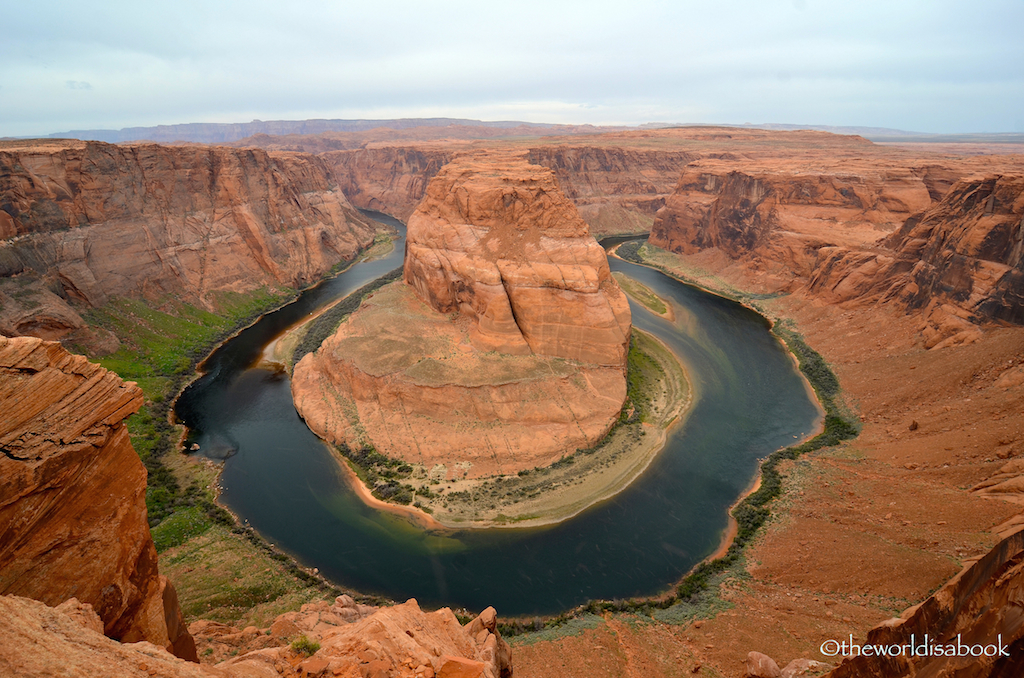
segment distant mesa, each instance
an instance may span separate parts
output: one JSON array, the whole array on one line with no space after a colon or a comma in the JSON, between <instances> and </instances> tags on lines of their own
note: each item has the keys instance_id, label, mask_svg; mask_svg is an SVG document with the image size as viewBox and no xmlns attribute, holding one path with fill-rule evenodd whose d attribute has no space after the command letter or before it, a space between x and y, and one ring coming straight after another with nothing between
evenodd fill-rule
<instances>
[{"instance_id":1,"label":"distant mesa","mask_svg":"<svg viewBox=\"0 0 1024 678\"><path fill-rule=\"evenodd\" d=\"M461 156L442 168L430 182L425 198L409 221L404 280L386 286L364 302L315 353L306 356L296 365L292 386L298 410L315 432L331 441L357 448L370 444L384 454L432 469L442 465L447 476L476 477L548 465L567 453L590 446L606 434L618 416L626 396L625 369L631 324L628 302L610 274L606 256L575 209L559 189L554 173L515 154L484 153Z\"/></svg>"}]
</instances>

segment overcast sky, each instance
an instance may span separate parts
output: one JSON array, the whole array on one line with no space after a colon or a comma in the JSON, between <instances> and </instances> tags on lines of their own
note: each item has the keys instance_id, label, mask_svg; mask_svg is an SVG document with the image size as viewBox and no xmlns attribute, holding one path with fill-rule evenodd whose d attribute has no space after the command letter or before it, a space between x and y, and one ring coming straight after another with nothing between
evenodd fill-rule
<instances>
[{"instance_id":1,"label":"overcast sky","mask_svg":"<svg viewBox=\"0 0 1024 678\"><path fill-rule=\"evenodd\" d=\"M450 117L561 123L634 124L655 121L722 123L785 123L885 127L924 132L1024 132L1024 0L903 0L826 2L822 0L726 0L693 2L419 1L314 2L288 1L63 2L0 0L4 30L0 45L0 136L192 122L245 122L255 119Z\"/></svg>"}]
</instances>

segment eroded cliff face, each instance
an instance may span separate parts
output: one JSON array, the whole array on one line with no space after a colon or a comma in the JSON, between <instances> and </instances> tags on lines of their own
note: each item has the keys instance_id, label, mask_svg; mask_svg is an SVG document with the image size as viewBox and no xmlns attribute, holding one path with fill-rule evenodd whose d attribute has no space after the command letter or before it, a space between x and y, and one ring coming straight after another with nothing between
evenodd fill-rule
<instances>
[{"instance_id":1,"label":"eroded cliff face","mask_svg":"<svg viewBox=\"0 0 1024 678\"><path fill-rule=\"evenodd\" d=\"M194 643L186 630L172 584L158 573L157 556L146 519L146 471L131 445L124 420L143 404L142 390L80 356L71 355L58 344L28 337L0 338L0 593L30 597L52 606L74 597L93 606L101 619L105 635L128 642L146 640L185 658L196 660Z\"/></svg>"},{"instance_id":2,"label":"eroded cliff face","mask_svg":"<svg viewBox=\"0 0 1024 678\"><path fill-rule=\"evenodd\" d=\"M692 164L683 173L672 195L656 216L649 242L672 252L691 254L710 248L719 249L733 259L758 257L782 264L795 276L808 276L814 266L819 248L827 246L859 244L879 239L899 226L912 214L931 205L927 184L910 170L894 168L856 173L832 171L811 172L804 169L745 169L741 164L703 161Z\"/></svg>"},{"instance_id":3,"label":"eroded cliff face","mask_svg":"<svg viewBox=\"0 0 1024 678\"><path fill-rule=\"evenodd\" d=\"M584 143L554 145L530 148L522 146L518 152L525 152L529 162L552 169L564 194L572 201L594 234L648 231L655 213L672 191L684 166L699 156L688 151L635 149ZM362 149L323 153L323 157L331 164L346 195L359 207L380 210L406 221L425 197L428 184L440 168L460 153L471 152L469 144L449 143L423 143L411 146L376 145ZM491 142L488 147L501 148L502 142Z\"/></svg>"},{"instance_id":4,"label":"eroded cliff face","mask_svg":"<svg viewBox=\"0 0 1024 678\"><path fill-rule=\"evenodd\" d=\"M404 281L390 284L365 301L314 354L307 355L295 366L292 389L298 411L314 431L331 441L357 448L370 444L384 454L418 464L440 478L480 477L548 465L566 453L589 446L605 435L618 416L626 396L625 363L631 329L628 302L608 271L607 259L570 202L559 191L553 172L513 156L501 154L463 157L444 167L432 181L425 200L409 220Z\"/></svg>"},{"instance_id":5,"label":"eroded cliff face","mask_svg":"<svg viewBox=\"0 0 1024 678\"><path fill-rule=\"evenodd\" d=\"M10 312L0 316L0 329L6 333L39 334L53 339L80 324L53 297L101 307L111 296L130 296L158 300L166 295L213 307L217 290L244 292L263 286L300 286L316 280L338 262L350 258L374 239L374 229L351 205L338 188L326 162L313 156L215 147L116 146L97 142L6 142L0 148L0 279L19 278L31 293L48 301L36 315L31 312L41 304L3 304ZM8 285L1 292L17 302Z\"/></svg>"},{"instance_id":6,"label":"eroded cliff face","mask_svg":"<svg viewBox=\"0 0 1024 678\"><path fill-rule=\"evenodd\" d=\"M332 167L339 181L340 188L354 205L387 213L403 221L409 218L425 195L427 186L433 177L454 155L452 150L435 146L417 147L380 147L351 150L326 152L321 155Z\"/></svg>"},{"instance_id":7,"label":"eroded cliff face","mask_svg":"<svg viewBox=\"0 0 1024 678\"><path fill-rule=\"evenodd\" d=\"M922 327L926 347L944 346L977 340L979 332L975 325L990 320L1024 325L1024 176L974 176L955 183L941 202L912 217L875 249L823 248L808 285L810 291L834 303L898 303L911 310L921 310L927 321Z\"/></svg>"},{"instance_id":8,"label":"eroded cliff face","mask_svg":"<svg viewBox=\"0 0 1024 678\"><path fill-rule=\"evenodd\" d=\"M610 274L606 257L573 206L560 191L552 172L512 155L465 156L446 166L431 182L426 198L409 221L403 279L432 307L443 314L457 311L473 320L472 338L475 348L513 354L534 354L561 357L598 365L615 365L624 370L631 319L627 300Z\"/></svg>"}]
</instances>

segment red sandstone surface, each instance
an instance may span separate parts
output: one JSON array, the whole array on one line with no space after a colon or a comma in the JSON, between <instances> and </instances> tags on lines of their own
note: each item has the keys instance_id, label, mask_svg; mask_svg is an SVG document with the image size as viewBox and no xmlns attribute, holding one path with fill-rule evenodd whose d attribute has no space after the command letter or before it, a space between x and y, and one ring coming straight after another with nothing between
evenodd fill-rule
<instances>
[{"instance_id":1,"label":"red sandstone surface","mask_svg":"<svg viewBox=\"0 0 1024 678\"><path fill-rule=\"evenodd\" d=\"M108 636L128 642L145 640L185 658L196 659L194 644L186 629L172 584L158 573L157 556L146 518L146 471L131 445L124 420L142 405L142 390L80 356L71 355L58 344L31 338L0 339L0 593L30 597L55 606L72 596L94 607Z\"/></svg>"},{"instance_id":2,"label":"red sandstone surface","mask_svg":"<svg viewBox=\"0 0 1024 678\"><path fill-rule=\"evenodd\" d=\"M196 146L170 147L147 144L118 146L96 142L32 141L0 143L0 332L10 335L29 334L55 340L85 324L66 299L100 307L112 296L132 296L158 302L167 295L213 308L218 291L245 292L264 286L300 286L317 280L338 262L350 258L374 239L374 228L347 202L325 161L308 155Z\"/></svg>"},{"instance_id":3,"label":"red sandstone surface","mask_svg":"<svg viewBox=\"0 0 1024 678\"><path fill-rule=\"evenodd\" d=\"M392 284L372 296L318 350L295 365L292 387L297 409L313 430L329 440L357 448L369 443L382 453L421 465L445 477L478 477L548 465L567 452L592 445L610 429L625 400L625 362L630 332L628 301L610 275L605 254L567 199L559 191L552 172L515 156L466 157L446 166L431 182L428 196L409 222L404 282Z\"/></svg>"},{"instance_id":4,"label":"red sandstone surface","mask_svg":"<svg viewBox=\"0 0 1024 678\"><path fill-rule=\"evenodd\" d=\"M300 612L283 614L267 629L238 629L213 622L197 622L191 625L205 649L230 648L230 657L214 665L185 662L149 642L118 643L97 632L100 622L92 608L73 599L55 608L29 598L0 595L0 674L25 678L49 678L56 675L186 678L304 678L328 676L410 678L510 678L512 674L511 651L496 629L497 616L491 607L463 627L448 607L434 612L422 612L414 599L392 607L365 610L353 615L354 605L342 595L333 605L326 602L306 604ZM289 641L303 637L320 647L308 654L292 648Z\"/></svg>"}]
</instances>

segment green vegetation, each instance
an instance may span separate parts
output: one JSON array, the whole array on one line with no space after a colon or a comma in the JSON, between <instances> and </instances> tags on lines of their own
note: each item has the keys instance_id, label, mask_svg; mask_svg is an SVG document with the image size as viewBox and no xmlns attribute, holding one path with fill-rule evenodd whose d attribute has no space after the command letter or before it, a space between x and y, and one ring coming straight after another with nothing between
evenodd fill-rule
<instances>
[{"instance_id":1,"label":"green vegetation","mask_svg":"<svg viewBox=\"0 0 1024 678\"><path fill-rule=\"evenodd\" d=\"M295 349L293 356L293 364L297 364L307 353L315 352L327 337L333 334L343 320L357 309L367 295L402 276L402 268L398 268L385 275L365 285L339 302L323 313L308 325L304 336Z\"/></svg>"},{"instance_id":2,"label":"green vegetation","mask_svg":"<svg viewBox=\"0 0 1024 678\"><path fill-rule=\"evenodd\" d=\"M666 377L665 371L658 362L639 348L636 332L631 337L627 361L627 397L620 418L621 423L646 422L650 420L653 399L652 392L654 384L662 382Z\"/></svg>"},{"instance_id":3,"label":"green vegetation","mask_svg":"<svg viewBox=\"0 0 1024 678\"><path fill-rule=\"evenodd\" d=\"M311 640L306 635L301 635L300 637L292 641L290 645L291 650L297 653L308 657L316 653L321 647L319 643Z\"/></svg>"},{"instance_id":4,"label":"green vegetation","mask_svg":"<svg viewBox=\"0 0 1024 678\"><path fill-rule=\"evenodd\" d=\"M112 332L122 344L114 354L96 359L100 364L127 380L138 382L146 397L146 404L127 421L133 445L148 471L146 500L150 525L154 527L173 513L187 507L199 507L213 524L234 525L234 517L215 505L213 495L193 480L185 487L167 463L167 453L174 449L176 432L171 423L170 408L172 396L194 375L195 367L211 348L267 311L294 296L294 291L263 289L247 294L224 292L216 296L217 314L174 299L165 300L157 310L136 299L113 299L101 308L88 310L83 315L91 326ZM82 347L71 347L83 353Z\"/></svg>"},{"instance_id":5,"label":"green vegetation","mask_svg":"<svg viewBox=\"0 0 1024 678\"><path fill-rule=\"evenodd\" d=\"M165 519L161 523L151 530L152 536L158 553L162 552L171 547L178 546L192 538L205 533L213 524L201 506L192 506L191 507L177 511Z\"/></svg>"},{"instance_id":6,"label":"green vegetation","mask_svg":"<svg viewBox=\"0 0 1024 678\"><path fill-rule=\"evenodd\" d=\"M349 462L356 474L371 490L372 495L381 500L402 505L412 504L415 495L426 498L433 498L433 494L424 488L419 490L408 484L399 483L399 480L409 478L413 471L412 466L398 459L393 459L379 453L371 446L365 446L358 450L354 451L341 444L337 449Z\"/></svg>"}]
</instances>

